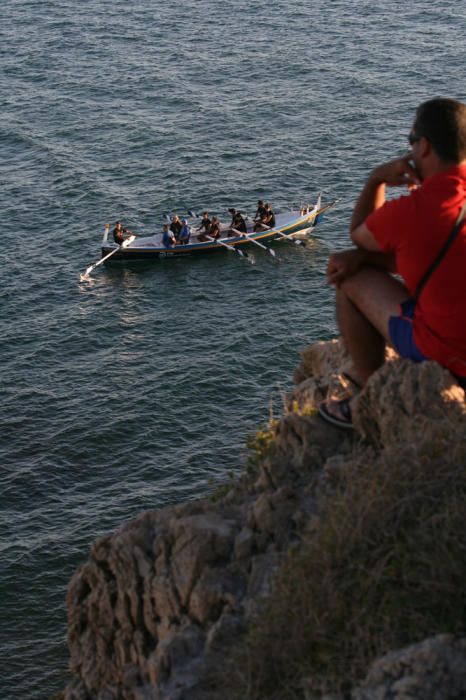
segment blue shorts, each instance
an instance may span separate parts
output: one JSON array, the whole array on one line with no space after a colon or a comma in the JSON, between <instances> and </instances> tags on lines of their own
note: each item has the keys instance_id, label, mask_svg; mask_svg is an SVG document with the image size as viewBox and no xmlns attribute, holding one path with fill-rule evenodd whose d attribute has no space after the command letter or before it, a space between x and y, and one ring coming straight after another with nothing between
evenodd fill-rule
<instances>
[{"instance_id":1,"label":"blue shorts","mask_svg":"<svg viewBox=\"0 0 466 700\"><path fill-rule=\"evenodd\" d=\"M411 298L400 305L401 312L401 316L391 316L389 319L389 336L394 348L398 353L402 357L410 359L416 362L421 362L429 358L423 355L416 345L413 338L413 320L415 303ZM454 375L461 388L466 392L466 377Z\"/></svg>"},{"instance_id":2,"label":"blue shorts","mask_svg":"<svg viewBox=\"0 0 466 700\"><path fill-rule=\"evenodd\" d=\"M400 305L401 315L390 317L388 326L389 336L394 348L401 357L410 359L416 362L421 362L427 359L416 346L413 337L413 320L415 303L413 299L409 299Z\"/></svg>"}]
</instances>

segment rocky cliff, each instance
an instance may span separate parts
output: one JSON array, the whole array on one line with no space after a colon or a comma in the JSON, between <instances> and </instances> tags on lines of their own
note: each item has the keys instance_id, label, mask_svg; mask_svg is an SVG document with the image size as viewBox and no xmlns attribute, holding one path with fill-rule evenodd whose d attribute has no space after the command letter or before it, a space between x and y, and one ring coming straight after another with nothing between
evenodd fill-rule
<instances>
[{"instance_id":1,"label":"rocky cliff","mask_svg":"<svg viewBox=\"0 0 466 700\"><path fill-rule=\"evenodd\" d=\"M354 413L355 434L348 435L324 423L316 414L316 404L334 389L346 390L343 372L349 364L338 341L316 344L302 353L302 362L295 375L297 385L281 418L257 435L246 474L211 498L142 514L119 531L94 543L88 561L75 573L68 591L70 668L73 678L65 692L66 700L201 700L248 696L247 681L236 691L226 689L228 663L246 643L252 622L258 627L285 561L319 533L323 516L323 500L344 492L352 469L385 469L384 465L403 462L400 445L415 451L414 461L423 465L431 450L449 450L451 465L462 461L463 453L454 451L464 443L466 420L463 391L453 382L451 375L434 363L418 364L391 358L360 393ZM360 674L357 686L343 678L332 698L352 697L356 700L399 698L466 698L466 644L458 632L436 623L425 626L427 640L406 638L417 643L367 664L365 681ZM304 672L295 684L294 697L311 698L319 696ZM236 675L248 676L245 671L234 661ZM269 691L269 697L286 697L279 691ZM461 495L464 484L454 477ZM447 472L445 484L453 481Z\"/></svg>"}]
</instances>

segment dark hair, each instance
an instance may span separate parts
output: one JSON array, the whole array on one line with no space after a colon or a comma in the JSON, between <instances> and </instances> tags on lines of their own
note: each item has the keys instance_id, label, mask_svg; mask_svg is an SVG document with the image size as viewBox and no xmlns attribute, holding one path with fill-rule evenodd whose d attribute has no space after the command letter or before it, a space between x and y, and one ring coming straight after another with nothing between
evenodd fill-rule
<instances>
[{"instance_id":1,"label":"dark hair","mask_svg":"<svg viewBox=\"0 0 466 700\"><path fill-rule=\"evenodd\" d=\"M459 163L466 159L466 105L453 99L441 98L435 98L420 105L417 109L413 129L417 137L423 137L427 138L442 161L446 162Z\"/></svg>"}]
</instances>

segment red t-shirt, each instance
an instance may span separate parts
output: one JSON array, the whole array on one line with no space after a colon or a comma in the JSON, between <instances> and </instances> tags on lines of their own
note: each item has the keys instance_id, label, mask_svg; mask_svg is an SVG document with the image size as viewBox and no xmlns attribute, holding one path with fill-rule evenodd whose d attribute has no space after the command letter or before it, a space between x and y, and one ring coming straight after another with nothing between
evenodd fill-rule
<instances>
[{"instance_id":1,"label":"red t-shirt","mask_svg":"<svg viewBox=\"0 0 466 700\"><path fill-rule=\"evenodd\" d=\"M418 283L433 261L452 230L460 210L466 199L466 165L462 164L426 179L421 186L409 194L387 202L367 217L365 223L384 252L395 252L397 268L404 280L410 295L414 294ZM466 221L463 225L454 242L424 288L417 305L413 324L414 340L420 351L427 357L435 360L456 374L466 377Z\"/></svg>"}]
</instances>

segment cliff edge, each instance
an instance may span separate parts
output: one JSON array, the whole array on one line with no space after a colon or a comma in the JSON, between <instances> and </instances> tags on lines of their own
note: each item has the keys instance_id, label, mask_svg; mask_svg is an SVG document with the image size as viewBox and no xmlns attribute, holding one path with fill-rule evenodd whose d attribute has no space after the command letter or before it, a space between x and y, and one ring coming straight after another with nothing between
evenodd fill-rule
<instances>
[{"instance_id":1,"label":"cliff edge","mask_svg":"<svg viewBox=\"0 0 466 700\"><path fill-rule=\"evenodd\" d=\"M316 406L330 391L346 389L343 374L349 363L338 340L316 344L302 352L302 362L295 374L296 386L281 417L256 435L247 469L239 479L203 500L143 513L116 532L95 542L87 562L75 573L68 590L70 668L72 679L65 691L65 700L213 700L217 698L314 698L368 700L466 698L466 599L464 588L466 542L463 525L466 488L466 417L463 392L447 371L431 361L419 365L392 357L359 394L354 413L355 433L348 435L324 423L316 414Z\"/></svg>"}]
</instances>

